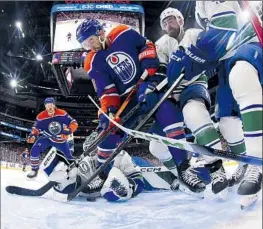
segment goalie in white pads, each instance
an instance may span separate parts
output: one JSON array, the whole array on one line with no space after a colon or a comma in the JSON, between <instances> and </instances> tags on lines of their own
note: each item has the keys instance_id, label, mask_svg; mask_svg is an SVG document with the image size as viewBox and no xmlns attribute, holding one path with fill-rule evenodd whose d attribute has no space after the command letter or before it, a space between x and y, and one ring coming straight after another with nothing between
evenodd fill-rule
<instances>
[{"instance_id":1,"label":"goalie in white pads","mask_svg":"<svg viewBox=\"0 0 263 229\"><path fill-rule=\"evenodd\" d=\"M105 181L98 177L93 180L80 195L85 196L96 190L105 199L112 202L119 201L124 201L136 196L143 190L144 184L140 170L132 161L127 152L123 151L114 159L113 165ZM67 194L71 192L79 186L81 182L88 179L96 169L97 165L97 158L88 155L79 162L76 168L74 164L70 164L66 158L61 154L57 153L53 147L46 156L41 165L41 167L50 181L54 181L58 183L54 187L54 198L59 200L62 196L62 200L66 199Z\"/></svg>"}]
</instances>

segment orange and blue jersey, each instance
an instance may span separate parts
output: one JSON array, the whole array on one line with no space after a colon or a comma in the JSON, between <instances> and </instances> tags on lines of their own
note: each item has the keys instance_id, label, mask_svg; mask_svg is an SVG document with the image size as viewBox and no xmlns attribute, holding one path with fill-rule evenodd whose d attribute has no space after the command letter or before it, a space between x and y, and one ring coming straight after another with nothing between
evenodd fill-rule
<instances>
[{"instance_id":1,"label":"orange and blue jersey","mask_svg":"<svg viewBox=\"0 0 263 229\"><path fill-rule=\"evenodd\" d=\"M120 25L111 30L107 37L107 38L110 43L109 47L105 50L101 50L97 52L92 51L86 56L84 64L84 69L92 80L96 91L100 99L101 107L106 113L110 106L119 108L121 101L120 96L128 92L138 81L143 72L143 70L140 65L139 56L141 50L146 44L146 39L132 29L125 25Z\"/></svg>"},{"instance_id":2,"label":"orange and blue jersey","mask_svg":"<svg viewBox=\"0 0 263 229\"><path fill-rule=\"evenodd\" d=\"M49 116L48 112L46 111L42 111L42 112L38 114L36 119L35 124L32 129L32 133L35 135L39 135L40 134L48 138L52 141L57 142L65 142L66 140L61 139L61 134L64 128L67 127L71 127L72 132L74 132L76 128L77 124L76 120L74 119L64 110L56 108L53 116Z\"/></svg>"}]
</instances>

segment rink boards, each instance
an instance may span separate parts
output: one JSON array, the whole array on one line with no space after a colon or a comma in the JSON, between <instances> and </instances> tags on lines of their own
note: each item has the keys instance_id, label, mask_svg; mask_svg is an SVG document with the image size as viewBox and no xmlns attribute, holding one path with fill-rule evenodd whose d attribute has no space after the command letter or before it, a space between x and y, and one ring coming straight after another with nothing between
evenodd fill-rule
<instances>
[{"instance_id":1,"label":"rink boards","mask_svg":"<svg viewBox=\"0 0 263 229\"><path fill-rule=\"evenodd\" d=\"M2 169L17 170L22 170L23 167L22 164L18 163L7 162L5 161L1 161L1 171ZM27 165L26 168L26 170L31 170L31 169L30 165Z\"/></svg>"}]
</instances>

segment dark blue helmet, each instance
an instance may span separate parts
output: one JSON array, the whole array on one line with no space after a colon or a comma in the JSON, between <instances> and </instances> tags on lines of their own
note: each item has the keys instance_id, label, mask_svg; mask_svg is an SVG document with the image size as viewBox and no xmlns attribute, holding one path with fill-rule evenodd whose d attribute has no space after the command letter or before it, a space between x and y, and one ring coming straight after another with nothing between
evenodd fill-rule
<instances>
[{"instance_id":1,"label":"dark blue helmet","mask_svg":"<svg viewBox=\"0 0 263 229\"><path fill-rule=\"evenodd\" d=\"M101 24L100 24L98 20L92 19L85 19L78 27L76 31L76 37L79 43L81 43L88 38L93 35L99 35L99 31L104 29L103 28Z\"/></svg>"},{"instance_id":2,"label":"dark blue helmet","mask_svg":"<svg viewBox=\"0 0 263 229\"><path fill-rule=\"evenodd\" d=\"M44 105L49 104L47 103L51 103L55 104L55 99L53 97L49 97L44 100Z\"/></svg>"}]
</instances>

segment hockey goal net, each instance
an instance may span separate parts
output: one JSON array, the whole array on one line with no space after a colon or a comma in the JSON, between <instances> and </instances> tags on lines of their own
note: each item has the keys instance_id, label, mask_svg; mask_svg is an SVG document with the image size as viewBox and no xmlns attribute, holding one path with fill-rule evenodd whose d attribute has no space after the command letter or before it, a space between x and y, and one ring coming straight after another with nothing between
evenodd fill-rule
<instances>
[{"instance_id":1,"label":"hockey goal net","mask_svg":"<svg viewBox=\"0 0 263 229\"><path fill-rule=\"evenodd\" d=\"M262 24L262 2L260 1L246 1L242 0L244 1L240 1L241 7L245 10L249 12L251 22L254 28L259 40L262 46L263 43L262 34L263 27Z\"/></svg>"}]
</instances>

